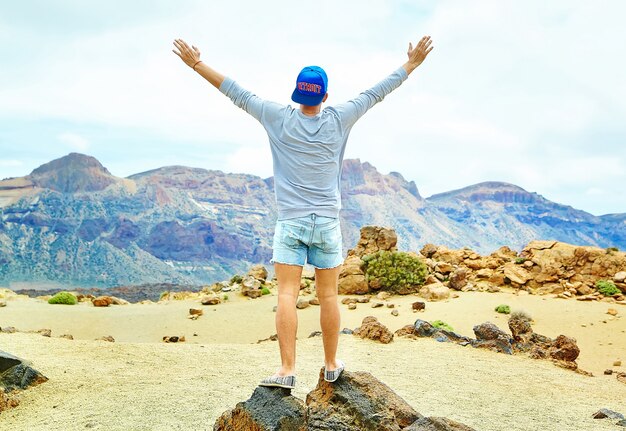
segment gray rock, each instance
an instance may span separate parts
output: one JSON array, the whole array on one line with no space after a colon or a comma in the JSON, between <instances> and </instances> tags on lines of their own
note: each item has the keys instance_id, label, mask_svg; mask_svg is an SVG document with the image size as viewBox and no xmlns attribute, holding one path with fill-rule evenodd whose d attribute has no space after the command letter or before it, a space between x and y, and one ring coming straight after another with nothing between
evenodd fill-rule
<instances>
[{"instance_id":1,"label":"gray rock","mask_svg":"<svg viewBox=\"0 0 626 431\"><path fill-rule=\"evenodd\" d=\"M26 364L22 359L3 351L0 351L0 387L4 388L5 391L9 391L15 389L25 389L30 386L38 384L49 380L39 372Z\"/></svg>"},{"instance_id":2,"label":"gray rock","mask_svg":"<svg viewBox=\"0 0 626 431\"><path fill-rule=\"evenodd\" d=\"M606 418L613 419L620 419L620 420L624 419L624 416L620 413L604 408L602 408L593 415L594 420L595 419L602 419Z\"/></svg>"},{"instance_id":3,"label":"gray rock","mask_svg":"<svg viewBox=\"0 0 626 431\"><path fill-rule=\"evenodd\" d=\"M235 408L222 414L217 420L212 430L217 431L250 430L273 431L299 431L305 428L305 414L306 410L303 401L291 395L289 389L262 387L258 386L254 391L251 397L247 401L238 403Z\"/></svg>"}]
</instances>

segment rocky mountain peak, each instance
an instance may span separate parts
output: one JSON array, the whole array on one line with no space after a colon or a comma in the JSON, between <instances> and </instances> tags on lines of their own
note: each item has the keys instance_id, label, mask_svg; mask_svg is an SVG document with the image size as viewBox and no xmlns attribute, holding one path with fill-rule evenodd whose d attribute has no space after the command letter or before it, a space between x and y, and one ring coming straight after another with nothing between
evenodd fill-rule
<instances>
[{"instance_id":1,"label":"rocky mountain peak","mask_svg":"<svg viewBox=\"0 0 626 431\"><path fill-rule=\"evenodd\" d=\"M469 202L478 202L489 201L501 203L529 203L546 200L535 192L529 192L518 186L504 182L490 181L472 185L459 189L443 193L433 195L426 200L435 203L440 203L453 200Z\"/></svg>"},{"instance_id":2,"label":"rocky mountain peak","mask_svg":"<svg viewBox=\"0 0 626 431\"><path fill-rule=\"evenodd\" d=\"M117 182L118 178L114 176L94 157L79 153L73 152L67 155L44 164L33 170L27 177L30 180L38 187L47 188L66 193L94 191L102 190L111 184Z\"/></svg>"},{"instance_id":3,"label":"rocky mountain peak","mask_svg":"<svg viewBox=\"0 0 626 431\"><path fill-rule=\"evenodd\" d=\"M383 195L396 193L402 189L406 190L418 200L422 200L416 185L413 181L407 181L399 172L391 172L387 175L381 174L373 165L368 162L361 162L360 159L345 159L343 163L342 178L342 188L351 194Z\"/></svg>"}]
</instances>

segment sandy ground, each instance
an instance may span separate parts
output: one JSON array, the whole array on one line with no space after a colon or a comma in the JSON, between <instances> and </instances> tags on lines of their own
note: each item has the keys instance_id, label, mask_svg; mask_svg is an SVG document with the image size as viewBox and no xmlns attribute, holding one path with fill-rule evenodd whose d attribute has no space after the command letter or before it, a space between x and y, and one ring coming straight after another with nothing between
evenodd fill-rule
<instances>
[{"instance_id":1,"label":"sandy ground","mask_svg":"<svg viewBox=\"0 0 626 431\"><path fill-rule=\"evenodd\" d=\"M16 431L60 430L211 430L217 416L251 394L260 378L274 371L277 345L274 341L251 345L241 344L139 343L72 340L44 337L37 334L0 334L0 347L32 361L32 365L48 377L49 381L20 394L21 405L0 414L0 429ZM422 414L450 417L483 431L520 430L567 431L615 430L614 421L590 419L593 413L603 407L626 413L626 386L609 376L587 377L556 367L550 363L433 341L400 339L385 345L343 334L340 341L340 355L352 370L368 371L387 384ZM315 386L320 366L321 339L317 337L299 341L299 380L294 395L302 398Z\"/></svg>"},{"instance_id":2,"label":"sandy ground","mask_svg":"<svg viewBox=\"0 0 626 431\"><path fill-rule=\"evenodd\" d=\"M110 334L119 342L146 343L160 342L164 335L185 335L188 343L215 344L250 344L275 334L273 307L276 303L276 296L270 295L252 300L230 291L229 300L216 306L205 306L193 301L172 301L154 304L134 304L102 308L94 307L89 303L80 303L74 306L51 305L41 299L8 300L8 305L0 309L0 327L13 326L20 330L51 329L53 337L69 333L76 339L91 340ZM490 320L507 332L507 316L495 313L494 308L500 304L509 304L513 311L522 310L530 314L535 321L533 327L536 332L554 338L561 333L576 338L581 351L578 363L581 368L600 376L607 367L626 372L626 307L602 302L584 302L529 295L522 296L511 293L484 293L460 292L460 297L443 302L428 302L425 312L413 313L410 304L421 299L412 295L392 297L388 302L395 304L400 316L394 317L388 307L372 309L370 304L358 304L357 310L349 310L341 304L342 327L356 328L365 316L374 315L393 331L413 322L418 318L431 321L439 319L448 323L459 333L473 337L472 326ZM319 329L319 307L312 306L298 311L299 321L298 339L306 339L311 332ZM195 321L186 318L191 307L204 309L204 315ZM619 313L616 317L605 314L609 308L615 308ZM620 368L612 365L619 359L625 364Z\"/></svg>"},{"instance_id":3,"label":"sandy ground","mask_svg":"<svg viewBox=\"0 0 626 431\"><path fill-rule=\"evenodd\" d=\"M6 307L0 308L0 327L14 326L20 330L52 329L52 338L30 333L0 334L0 349L26 359L51 380L19 394L20 406L0 414L0 430L210 430L219 414L248 398L261 378L274 372L279 362L277 342L255 342L274 333L273 294L252 301L230 291L229 301L215 306L203 306L193 300L96 308L85 302L74 306L52 305L37 299L8 299ZM342 327L355 328L366 315L375 315L393 331L419 318L427 320L443 319L461 333L472 336L472 325L491 320L506 330L506 317L492 311L497 304L509 304L513 310L525 310L535 319L534 330L552 338L562 333L576 338L581 349L579 365L597 376L587 377L555 367L552 363L422 339L418 340L396 339L389 346L343 334L340 340L340 356L351 370L369 371L383 381L424 415L446 416L482 430L615 430L614 421L590 419L592 414L603 406L626 414L626 386L611 376L601 375L606 367L625 372L626 367L611 366L617 358L626 362L626 307L599 302L591 303L512 293L464 293L449 301L428 303L426 312L412 313L410 304L419 298L412 296L390 298L400 313L395 318L388 308L371 309L370 304L360 304L354 312L341 305ZM298 386L293 394L302 398L315 386L322 359L321 337L307 338L310 332L319 329L319 307L313 306L299 311ZM162 335L186 335L187 343L162 344ZM196 321L186 318L190 307L204 308L205 314ZM93 340L104 335L113 335L115 343ZM606 314L609 307L618 309L616 318ZM75 340L57 338L63 333L73 334Z\"/></svg>"}]
</instances>

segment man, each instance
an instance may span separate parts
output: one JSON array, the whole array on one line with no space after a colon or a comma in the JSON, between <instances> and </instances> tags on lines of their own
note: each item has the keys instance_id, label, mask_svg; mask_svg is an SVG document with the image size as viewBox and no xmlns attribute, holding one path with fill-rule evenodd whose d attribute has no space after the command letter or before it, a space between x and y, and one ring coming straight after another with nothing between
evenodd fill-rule
<instances>
[{"instance_id":1,"label":"man","mask_svg":"<svg viewBox=\"0 0 626 431\"><path fill-rule=\"evenodd\" d=\"M315 267L315 283L320 306L320 315L324 352L324 379L331 382L336 381L345 367L344 363L336 358L340 324L340 315L337 296L338 277L343 260L339 213L341 205L340 184L342 162L348 136L355 122L373 106L401 84L423 61L433 48L429 36L424 36L415 48L409 43L407 62L378 84L346 103L321 109L321 104L327 100L328 79L323 69L317 66L304 67L298 76L291 100L299 104L299 109L264 100L242 88L233 80L220 74L200 60L200 50L178 38L174 42L174 53L214 86L263 125L268 134L273 160L275 191L278 213L273 242L273 262L278 283L278 304L276 316L276 325L282 365L274 375L262 380L260 385L294 388L296 380L295 357L297 322L296 306L303 264L308 263Z\"/></svg>"}]
</instances>

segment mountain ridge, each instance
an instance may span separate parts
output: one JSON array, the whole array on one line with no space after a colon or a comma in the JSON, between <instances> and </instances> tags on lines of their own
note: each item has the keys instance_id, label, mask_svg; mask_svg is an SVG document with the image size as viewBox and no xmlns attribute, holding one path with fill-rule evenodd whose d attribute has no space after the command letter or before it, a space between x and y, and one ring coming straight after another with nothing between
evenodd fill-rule
<instances>
[{"instance_id":1,"label":"mountain ridge","mask_svg":"<svg viewBox=\"0 0 626 431\"><path fill-rule=\"evenodd\" d=\"M39 280L54 280L99 286L139 283L205 283L226 278L254 263L269 263L274 221L277 216L272 178L176 165L170 165L122 177L114 176L93 157L74 152L40 166L29 175L0 181L0 282ZM547 199L513 184L494 181L479 183L423 199L414 181L407 181L398 171L382 175L372 164L355 159L345 159L342 174L342 232L346 250L358 240L360 227L373 224L394 228L398 234L400 250L416 250L428 242L456 248L468 246L486 254L505 244L519 250L533 239L549 239L583 245L626 248L626 214L596 216Z\"/></svg>"}]
</instances>

